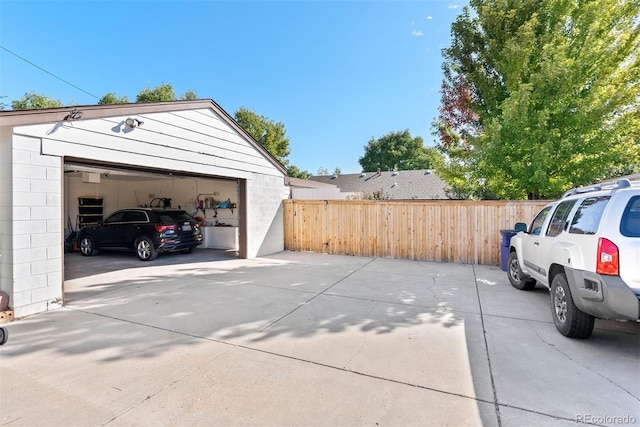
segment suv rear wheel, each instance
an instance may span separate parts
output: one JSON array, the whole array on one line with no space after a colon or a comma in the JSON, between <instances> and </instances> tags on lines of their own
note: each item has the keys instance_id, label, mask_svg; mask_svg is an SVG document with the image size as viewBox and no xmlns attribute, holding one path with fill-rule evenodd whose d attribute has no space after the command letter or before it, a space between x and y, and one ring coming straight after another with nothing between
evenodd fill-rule
<instances>
[{"instance_id":1,"label":"suv rear wheel","mask_svg":"<svg viewBox=\"0 0 640 427\"><path fill-rule=\"evenodd\" d=\"M579 310L574 303L571 294L566 277L563 273L559 273L553 279L551 287L551 306L553 319L557 329L561 334L570 338L587 339L592 333L595 320L593 316L587 314Z\"/></svg>"},{"instance_id":2,"label":"suv rear wheel","mask_svg":"<svg viewBox=\"0 0 640 427\"><path fill-rule=\"evenodd\" d=\"M520 268L519 263L516 252L512 251L509 255L507 263L508 278L512 286L517 289L522 290L531 290L536 286L536 281L532 279L523 279L521 278L523 274Z\"/></svg>"},{"instance_id":3,"label":"suv rear wheel","mask_svg":"<svg viewBox=\"0 0 640 427\"><path fill-rule=\"evenodd\" d=\"M138 239L135 243L136 252L140 260L144 261L148 261L153 260L158 256L158 253L154 246L153 242L149 237L143 236Z\"/></svg>"}]
</instances>

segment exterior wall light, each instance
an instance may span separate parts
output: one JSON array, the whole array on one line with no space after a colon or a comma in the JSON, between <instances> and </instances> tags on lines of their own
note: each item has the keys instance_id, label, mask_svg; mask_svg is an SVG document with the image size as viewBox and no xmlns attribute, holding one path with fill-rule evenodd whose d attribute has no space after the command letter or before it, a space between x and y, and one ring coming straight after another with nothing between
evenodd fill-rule
<instances>
[{"instance_id":1,"label":"exterior wall light","mask_svg":"<svg viewBox=\"0 0 640 427\"><path fill-rule=\"evenodd\" d=\"M136 118L127 118L125 121L125 125L131 128L139 127L139 126L143 125L144 122Z\"/></svg>"},{"instance_id":2,"label":"exterior wall light","mask_svg":"<svg viewBox=\"0 0 640 427\"><path fill-rule=\"evenodd\" d=\"M84 119L84 113L77 109L73 109L71 112L66 115L63 119L63 121L71 121Z\"/></svg>"}]
</instances>

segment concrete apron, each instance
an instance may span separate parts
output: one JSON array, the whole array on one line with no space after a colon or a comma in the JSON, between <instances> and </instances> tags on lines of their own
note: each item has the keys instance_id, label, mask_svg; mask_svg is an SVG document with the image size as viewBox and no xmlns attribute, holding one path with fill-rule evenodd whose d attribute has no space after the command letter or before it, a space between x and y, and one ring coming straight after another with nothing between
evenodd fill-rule
<instances>
[{"instance_id":1,"label":"concrete apron","mask_svg":"<svg viewBox=\"0 0 640 427\"><path fill-rule=\"evenodd\" d=\"M528 293L515 290L508 283L505 273L493 267L286 252L252 260L216 258L201 250L185 264L168 261L128 264L129 259L106 253L90 259L69 257L76 278L65 281L67 307L4 325L10 332L9 342L0 348L0 425L401 425L510 426L533 425L573 425L580 420L612 425L621 420L602 417L633 417L640 424L640 329L638 323L599 322L590 341L569 340L557 333L551 320L547 290L540 288ZM90 263L112 256L125 261L121 270L108 272L92 269ZM94 275L80 274L83 262Z\"/></svg>"}]
</instances>

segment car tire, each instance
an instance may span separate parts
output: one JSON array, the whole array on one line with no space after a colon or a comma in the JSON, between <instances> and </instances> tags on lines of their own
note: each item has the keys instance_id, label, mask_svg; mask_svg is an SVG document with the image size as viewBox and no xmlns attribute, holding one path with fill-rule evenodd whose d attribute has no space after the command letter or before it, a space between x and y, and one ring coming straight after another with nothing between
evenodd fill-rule
<instances>
[{"instance_id":1,"label":"car tire","mask_svg":"<svg viewBox=\"0 0 640 427\"><path fill-rule=\"evenodd\" d=\"M507 274L510 282L513 287L520 290L530 290L534 289L536 285L536 281L532 279L523 279L523 274L518 261L517 255L515 251L511 251L508 258L507 265Z\"/></svg>"},{"instance_id":2,"label":"car tire","mask_svg":"<svg viewBox=\"0 0 640 427\"><path fill-rule=\"evenodd\" d=\"M79 250L83 256L90 256L97 255L98 251L92 238L88 236L83 236L79 242Z\"/></svg>"},{"instance_id":3,"label":"car tire","mask_svg":"<svg viewBox=\"0 0 640 427\"><path fill-rule=\"evenodd\" d=\"M574 303L568 283L565 274L559 272L553 279L550 290L552 316L556 327L561 334L570 338L585 339L591 336L596 318L579 310Z\"/></svg>"},{"instance_id":4,"label":"car tire","mask_svg":"<svg viewBox=\"0 0 640 427\"><path fill-rule=\"evenodd\" d=\"M150 261L155 259L158 255L158 251L154 246L153 242L149 237L144 236L137 239L135 243L135 247L136 253L140 260L145 261Z\"/></svg>"},{"instance_id":5,"label":"car tire","mask_svg":"<svg viewBox=\"0 0 640 427\"><path fill-rule=\"evenodd\" d=\"M8 339L9 334L7 329L0 327L0 345L2 345L6 343Z\"/></svg>"}]
</instances>

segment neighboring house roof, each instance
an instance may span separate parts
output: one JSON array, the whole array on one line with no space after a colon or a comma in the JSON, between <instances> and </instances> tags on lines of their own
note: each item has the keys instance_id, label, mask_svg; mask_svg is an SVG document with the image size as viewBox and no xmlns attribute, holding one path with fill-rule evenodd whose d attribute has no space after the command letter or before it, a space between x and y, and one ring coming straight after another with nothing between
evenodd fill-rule
<instances>
[{"instance_id":1,"label":"neighboring house roof","mask_svg":"<svg viewBox=\"0 0 640 427\"><path fill-rule=\"evenodd\" d=\"M628 179L633 182L640 182L640 174L631 174L633 175L629 175L623 176L617 179Z\"/></svg>"},{"instance_id":2,"label":"neighboring house roof","mask_svg":"<svg viewBox=\"0 0 640 427\"><path fill-rule=\"evenodd\" d=\"M290 188L290 197L293 199L320 200L339 199L345 198L335 184L332 184L313 181L306 179L295 178L289 177L285 177L285 184Z\"/></svg>"},{"instance_id":3,"label":"neighboring house roof","mask_svg":"<svg viewBox=\"0 0 640 427\"><path fill-rule=\"evenodd\" d=\"M0 111L0 126L16 126L46 123L52 123L88 119L96 119L115 116L121 116L141 114L191 110L206 108L210 108L222 118L222 120L238 132L267 159L279 170L286 175L287 170L274 156L259 143L243 128L221 107L211 99L202 100L158 102L76 106L41 109L15 110L8 110Z\"/></svg>"},{"instance_id":4,"label":"neighboring house roof","mask_svg":"<svg viewBox=\"0 0 640 427\"><path fill-rule=\"evenodd\" d=\"M337 186L333 183L326 183L318 181L312 181L308 179L295 178L291 177L285 177L285 184L291 187L300 188L310 188L315 189L330 188L334 188Z\"/></svg>"},{"instance_id":5,"label":"neighboring house roof","mask_svg":"<svg viewBox=\"0 0 640 427\"><path fill-rule=\"evenodd\" d=\"M396 199L449 199L446 192L447 186L441 179L429 170L409 170L405 171L368 172L359 174L327 175L310 176L309 180L335 185L340 188L341 193L348 193L352 194L365 193L369 194L380 191L383 198Z\"/></svg>"}]
</instances>

